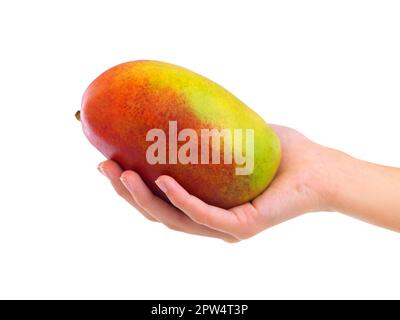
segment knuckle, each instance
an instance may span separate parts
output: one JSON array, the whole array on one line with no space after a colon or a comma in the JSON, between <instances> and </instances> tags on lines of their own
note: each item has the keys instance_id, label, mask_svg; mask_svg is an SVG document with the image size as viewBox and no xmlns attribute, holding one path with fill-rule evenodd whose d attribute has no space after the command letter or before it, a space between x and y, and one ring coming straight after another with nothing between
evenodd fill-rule
<instances>
[{"instance_id":1,"label":"knuckle","mask_svg":"<svg viewBox=\"0 0 400 320\"><path fill-rule=\"evenodd\" d=\"M174 231L180 231L180 229L177 225L173 223L167 222L168 223L164 223L167 228Z\"/></svg>"},{"instance_id":2,"label":"knuckle","mask_svg":"<svg viewBox=\"0 0 400 320\"><path fill-rule=\"evenodd\" d=\"M203 214L205 215L198 215L195 219L196 222L203 225L207 226L211 226L213 225L213 221L212 217L208 214Z\"/></svg>"},{"instance_id":3,"label":"knuckle","mask_svg":"<svg viewBox=\"0 0 400 320\"><path fill-rule=\"evenodd\" d=\"M204 211L198 212L197 213L195 216L195 222L199 223L200 224L213 227L217 226L216 220L215 217L207 207L206 208L205 206Z\"/></svg>"},{"instance_id":4,"label":"knuckle","mask_svg":"<svg viewBox=\"0 0 400 320\"><path fill-rule=\"evenodd\" d=\"M175 222L174 225L184 225L187 221L187 215L186 217L184 213L178 213L174 218Z\"/></svg>"},{"instance_id":5,"label":"knuckle","mask_svg":"<svg viewBox=\"0 0 400 320\"><path fill-rule=\"evenodd\" d=\"M191 195L187 194L187 195L179 197L176 198L175 201L176 206L183 209L188 208L190 201L190 199Z\"/></svg>"},{"instance_id":6,"label":"knuckle","mask_svg":"<svg viewBox=\"0 0 400 320\"><path fill-rule=\"evenodd\" d=\"M255 233L250 230L244 229L246 230L240 230L240 231L236 233L237 238L240 240L245 240L251 238Z\"/></svg>"},{"instance_id":7,"label":"knuckle","mask_svg":"<svg viewBox=\"0 0 400 320\"><path fill-rule=\"evenodd\" d=\"M226 243L233 244L239 243L241 240L236 238L231 237L229 238L225 238L223 239Z\"/></svg>"},{"instance_id":8,"label":"knuckle","mask_svg":"<svg viewBox=\"0 0 400 320\"><path fill-rule=\"evenodd\" d=\"M115 188L115 190L118 196L123 197L121 198L126 198L127 194L126 194L125 190L124 190L120 188Z\"/></svg>"},{"instance_id":9,"label":"knuckle","mask_svg":"<svg viewBox=\"0 0 400 320\"><path fill-rule=\"evenodd\" d=\"M152 197L148 195L140 194L142 195L137 196L136 194L134 197L136 202L139 206L143 208L147 208L149 203L151 203L151 201L153 201Z\"/></svg>"},{"instance_id":10,"label":"knuckle","mask_svg":"<svg viewBox=\"0 0 400 320\"><path fill-rule=\"evenodd\" d=\"M150 221L154 222L158 222L159 221L154 218L154 217L147 213L141 212L144 217Z\"/></svg>"}]
</instances>

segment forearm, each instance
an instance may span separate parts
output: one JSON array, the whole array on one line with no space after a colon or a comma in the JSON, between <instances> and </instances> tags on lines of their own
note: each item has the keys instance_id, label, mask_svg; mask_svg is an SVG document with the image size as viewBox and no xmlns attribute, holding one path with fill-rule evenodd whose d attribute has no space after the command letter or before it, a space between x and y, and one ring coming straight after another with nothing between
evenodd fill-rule
<instances>
[{"instance_id":1,"label":"forearm","mask_svg":"<svg viewBox=\"0 0 400 320\"><path fill-rule=\"evenodd\" d=\"M334 170L330 180L332 185L331 203L333 210L342 212L370 223L400 232L400 169L378 165L353 158L346 154L337 152Z\"/></svg>"}]
</instances>

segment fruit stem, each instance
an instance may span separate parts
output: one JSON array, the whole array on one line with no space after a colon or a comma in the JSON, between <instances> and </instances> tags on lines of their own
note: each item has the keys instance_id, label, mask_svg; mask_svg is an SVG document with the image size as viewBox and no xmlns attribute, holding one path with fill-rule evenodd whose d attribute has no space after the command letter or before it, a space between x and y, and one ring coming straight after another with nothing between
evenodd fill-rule
<instances>
[{"instance_id":1,"label":"fruit stem","mask_svg":"<svg viewBox=\"0 0 400 320\"><path fill-rule=\"evenodd\" d=\"M80 111L78 110L75 114L76 119L79 121L80 121Z\"/></svg>"}]
</instances>

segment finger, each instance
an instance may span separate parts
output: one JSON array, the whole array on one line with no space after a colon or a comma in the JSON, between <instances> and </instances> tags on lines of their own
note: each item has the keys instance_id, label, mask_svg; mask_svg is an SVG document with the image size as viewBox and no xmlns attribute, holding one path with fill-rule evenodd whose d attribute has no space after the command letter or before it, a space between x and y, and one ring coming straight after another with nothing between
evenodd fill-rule
<instances>
[{"instance_id":1,"label":"finger","mask_svg":"<svg viewBox=\"0 0 400 320\"><path fill-rule=\"evenodd\" d=\"M194 221L202 225L204 225L216 230L234 235L237 233L239 225L235 215L226 210L207 204L198 198L190 194L171 177L167 176L160 176L156 181L156 183L159 187L167 196L174 206L180 209Z\"/></svg>"},{"instance_id":2,"label":"finger","mask_svg":"<svg viewBox=\"0 0 400 320\"><path fill-rule=\"evenodd\" d=\"M123 171L117 163L111 160L108 160L101 163L98 168L101 173L109 179L116 192L142 214L143 216L151 221L158 221L139 206L135 201L129 192L126 188L121 182L120 177Z\"/></svg>"},{"instance_id":3,"label":"finger","mask_svg":"<svg viewBox=\"0 0 400 320\"><path fill-rule=\"evenodd\" d=\"M197 235L220 238L228 242L237 242L238 240L230 235L209 228L193 221L187 216L180 211L153 194L138 174L132 171L126 171L121 175L121 180L126 187L130 192L138 205L151 214L151 215L171 229Z\"/></svg>"}]
</instances>

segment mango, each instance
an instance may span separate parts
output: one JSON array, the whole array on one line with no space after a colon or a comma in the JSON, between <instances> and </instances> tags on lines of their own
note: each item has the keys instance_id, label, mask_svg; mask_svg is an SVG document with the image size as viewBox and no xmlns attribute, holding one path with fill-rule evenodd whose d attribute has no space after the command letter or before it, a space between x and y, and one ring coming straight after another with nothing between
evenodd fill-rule
<instances>
[{"instance_id":1,"label":"mango","mask_svg":"<svg viewBox=\"0 0 400 320\"><path fill-rule=\"evenodd\" d=\"M165 199L165 195L156 187L155 180L161 175L168 175L174 178L191 194L210 204L224 208L230 208L252 200L267 188L278 169L281 157L281 150L279 138L262 118L232 94L216 83L200 75L181 67L168 63L156 61L141 60L120 64L104 72L91 83L84 93L81 108L77 115L81 122L84 133L90 142L106 157L115 161L125 170L133 170L140 174L147 186L157 195Z\"/></svg>"}]
</instances>

